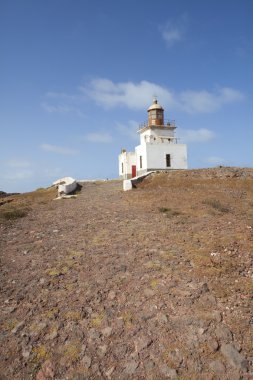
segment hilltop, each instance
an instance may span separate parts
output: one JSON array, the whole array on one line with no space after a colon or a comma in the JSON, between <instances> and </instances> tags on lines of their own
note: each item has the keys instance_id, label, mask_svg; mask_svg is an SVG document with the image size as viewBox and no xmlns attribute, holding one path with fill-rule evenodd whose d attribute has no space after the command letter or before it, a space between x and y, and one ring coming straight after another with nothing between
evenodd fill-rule
<instances>
[{"instance_id":1,"label":"hilltop","mask_svg":"<svg viewBox=\"0 0 253 380\"><path fill-rule=\"evenodd\" d=\"M56 190L52 188L25 194L4 197L0 207L1 296L1 340L0 379L76 379L222 379L251 379L253 371L252 325L253 294L253 169L229 168L214 168L151 174L130 192L122 192L122 181L83 183L77 198L54 201Z\"/></svg>"}]
</instances>

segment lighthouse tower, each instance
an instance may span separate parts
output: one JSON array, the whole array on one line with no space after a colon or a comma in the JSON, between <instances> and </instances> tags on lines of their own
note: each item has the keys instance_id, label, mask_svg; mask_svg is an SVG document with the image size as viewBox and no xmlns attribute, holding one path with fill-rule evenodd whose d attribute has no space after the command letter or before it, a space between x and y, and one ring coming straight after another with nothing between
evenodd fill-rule
<instances>
[{"instance_id":1,"label":"lighthouse tower","mask_svg":"<svg viewBox=\"0 0 253 380\"><path fill-rule=\"evenodd\" d=\"M156 98L153 100L153 104L149 107L147 111L148 113L148 125L150 126L155 125L160 126L164 125L164 110L161 105L159 105Z\"/></svg>"},{"instance_id":2,"label":"lighthouse tower","mask_svg":"<svg viewBox=\"0 0 253 380\"><path fill-rule=\"evenodd\" d=\"M120 177L125 179L134 177L150 171L160 171L176 169L187 169L187 148L185 144L180 144L175 134L176 125L174 120L164 120L164 108L158 103L157 99L153 99L153 103L147 110L149 120L141 125L138 132L140 136L140 144L135 148L135 152L127 152L123 149L119 158L119 171Z\"/></svg>"}]
</instances>

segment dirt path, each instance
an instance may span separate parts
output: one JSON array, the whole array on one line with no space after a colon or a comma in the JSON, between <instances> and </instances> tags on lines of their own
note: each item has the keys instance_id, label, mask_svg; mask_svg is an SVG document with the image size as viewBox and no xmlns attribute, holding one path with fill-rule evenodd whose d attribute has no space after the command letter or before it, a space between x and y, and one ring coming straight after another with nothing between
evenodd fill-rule
<instances>
[{"instance_id":1,"label":"dirt path","mask_svg":"<svg viewBox=\"0 0 253 380\"><path fill-rule=\"evenodd\" d=\"M1 379L164 379L250 379L252 354L252 230L242 212L252 200L252 193L240 187L232 188L230 183L219 186L201 181L180 184L180 179L168 190L162 183L160 187L145 186L128 193L122 193L122 183L117 181L84 184L78 198L39 204L25 217L10 224L0 224L2 277L1 282ZM229 211L216 210L202 200L217 197L229 207ZM241 203L237 206L233 203L236 198Z\"/></svg>"}]
</instances>

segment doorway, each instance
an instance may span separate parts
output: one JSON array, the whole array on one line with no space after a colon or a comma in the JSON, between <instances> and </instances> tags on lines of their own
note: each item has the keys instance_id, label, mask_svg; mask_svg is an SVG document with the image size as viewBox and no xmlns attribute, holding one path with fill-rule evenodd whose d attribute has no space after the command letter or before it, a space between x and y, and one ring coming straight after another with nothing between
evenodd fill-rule
<instances>
[{"instance_id":1,"label":"doorway","mask_svg":"<svg viewBox=\"0 0 253 380\"><path fill-rule=\"evenodd\" d=\"M132 165L132 178L135 177L136 177L136 165Z\"/></svg>"}]
</instances>

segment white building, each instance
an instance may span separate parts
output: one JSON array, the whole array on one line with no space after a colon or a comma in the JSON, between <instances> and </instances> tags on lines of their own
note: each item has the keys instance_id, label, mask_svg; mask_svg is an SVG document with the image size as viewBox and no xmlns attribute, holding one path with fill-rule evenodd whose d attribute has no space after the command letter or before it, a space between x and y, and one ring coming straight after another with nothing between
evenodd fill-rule
<instances>
[{"instance_id":1,"label":"white building","mask_svg":"<svg viewBox=\"0 0 253 380\"><path fill-rule=\"evenodd\" d=\"M187 148L185 144L178 143L178 138L175 137L175 132L176 126L174 121L164 121L164 110L161 105L160 106L155 98L152 105L148 109L148 122L140 126L138 133L140 134L140 144L135 148L135 152L127 152L124 148L119 156L119 174L121 178L126 179L135 177L150 171L156 170L187 169Z\"/></svg>"}]
</instances>

